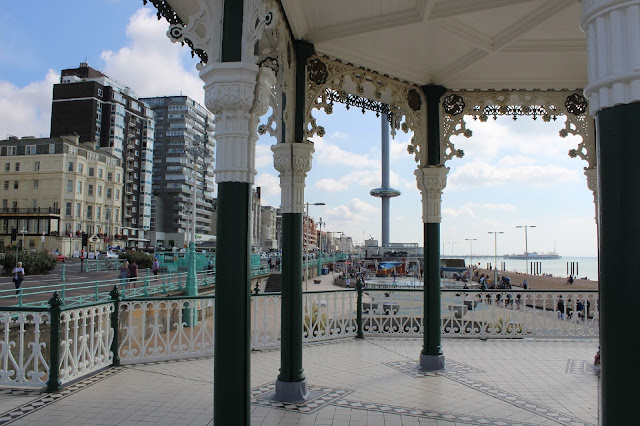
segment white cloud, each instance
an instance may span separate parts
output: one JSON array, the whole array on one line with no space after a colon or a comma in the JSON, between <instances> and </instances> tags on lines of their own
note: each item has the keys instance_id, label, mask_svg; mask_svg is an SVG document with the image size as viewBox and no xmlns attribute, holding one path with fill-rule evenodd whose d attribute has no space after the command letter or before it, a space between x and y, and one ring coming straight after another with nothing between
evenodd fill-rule
<instances>
[{"instance_id":1,"label":"white cloud","mask_svg":"<svg viewBox=\"0 0 640 426\"><path fill-rule=\"evenodd\" d=\"M348 166L354 168L363 168L380 167L380 160L371 158L367 155L357 154L343 149L331 142L326 138L315 137L311 139L314 143L315 152L312 159L320 165L337 166Z\"/></svg>"},{"instance_id":2,"label":"white cloud","mask_svg":"<svg viewBox=\"0 0 640 426\"><path fill-rule=\"evenodd\" d=\"M496 204L494 203L467 203L457 208L447 207L442 207L442 213L443 217L467 217L474 218L478 217L477 212L485 212L488 210L507 212L515 211L517 209L514 205L507 203Z\"/></svg>"},{"instance_id":3,"label":"white cloud","mask_svg":"<svg viewBox=\"0 0 640 426\"><path fill-rule=\"evenodd\" d=\"M360 186L371 189L380 186L380 169L375 170L357 170L347 174L338 179L328 178L318 180L313 186L321 191L332 192L340 192L348 190L356 186Z\"/></svg>"},{"instance_id":4,"label":"white cloud","mask_svg":"<svg viewBox=\"0 0 640 426\"><path fill-rule=\"evenodd\" d=\"M59 75L53 70L49 70L43 80L33 82L22 88L16 86L6 81L0 81L0 129L0 139L4 139L8 135L23 136L27 135L48 137L50 133L52 86L59 81Z\"/></svg>"},{"instance_id":5,"label":"white cloud","mask_svg":"<svg viewBox=\"0 0 640 426\"><path fill-rule=\"evenodd\" d=\"M408 139L402 140L394 139L390 140L390 159L397 159L408 158L413 159L415 155L409 154L407 150L407 146L411 144L409 137Z\"/></svg>"},{"instance_id":6,"label":"white cloud","mask_svg":"<svg viewBox=\"0 0 640 426\"><path fill-rule=\"evenodd\" d=\"M270 148L270 145L258 144L256 146L256 151L255 166L257 170L264 167L273 166L273 153Z\"/></svg>"},{"instance_id":7,"label":"white cloud","mask_svg":"<svg viewBox=\"0 0 640 426\"><path fill-rule=\"evenodd\" d=\"M326 209L328 219L327 220L335 226L339 226L360 225L370 221L371 217L379 214L379 209L368 203L358 198L355 198L350 201L349 205L339 205L335 207Z\"/></svg>"},{"instance_id":8,"label":"white cloud","mask_svg":"<svg viewBox=\"0 0 640 426\"><path fill-rule=\"evenodd\" d=\"M185 60L189 61L190 49L170 42L166 35L168 24L163 20L158 20L150 8L141 8L132 15L125 32L131 41L129 45L116 51L107 50L102 52L101 58L104 63L102 70L105 74L132 88L138 97L177 95L181 93L190 97L200 103L204 105L204 95L203 84L195 69L195 61L192 69L187 70L183 64Z\"/></svg>"},{"instance_id":9,"label":"white cloud","mask_svg":"<svg viewBox=\"0 0 640 426\"><path fill-rule=\"evenodd\" d=\"M483 161L473 161L459 167L449 176L447 189L452 190L463 187L486 187L499 186L507 184L528 185L554 185L560 183L575 182L581 177L578 171L555 165L539 165L529 161L523 162L516 161L519 157L506 158L494 164Z\"/></svg>"},{"instance_id":10,"label":"white cloud","mask_svg":"<svg viewBox=\"0 0 640 426\"><path fill-rule=\"evenodd\" d=\"M280 181L278 177L268 173L259 173L255 179L255 187L261 187L261 205L266 206L268 205L276 207L280 206L280 187L279 185Z\"/></svg>"}]
</instances>

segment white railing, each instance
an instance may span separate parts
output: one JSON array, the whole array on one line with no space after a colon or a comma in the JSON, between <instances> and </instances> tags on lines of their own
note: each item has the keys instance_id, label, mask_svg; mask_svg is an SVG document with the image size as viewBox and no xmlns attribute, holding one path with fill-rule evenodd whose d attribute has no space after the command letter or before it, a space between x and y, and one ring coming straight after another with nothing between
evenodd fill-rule
<instances>
[{"instance_id":1,"label":"white railing","mask_svg":"<svg viewBox=\"0 0 640 426\"><path fill-rule=\"evenodd\" d=\"M363 296L363 335L368 336L402 336L409 337L422 335L423 301L423 291L395 291L387 290L385 291L367 291Z\"/></svg>"},{"instance_id":2,"label":"white railing","mask_svg":"<svg viewBox=\"0 0 640 426\"><path fill-rule=\"evenodd\" d=\"M357 293L354 291L328 291L324 292L308 292L303 294L303 342L314 342L345 337L356 336L357 332L356 316L357 302Z\"/></svg>"},{"instance_id":3,"label":"white railing","mask_svg":"<svg viewBox=\"0 0 640 426\"><path fill-rule=\"evenodd\" d=\"M0 373L0 385L15 387L21 386L36 387L45 386L49 375L49 358L48 350L50 313L43 311L29 312L31 311L11 312L0 312L0 323L3 328L0 355L1 368Z\"/></svg>"},{"instance_id":4,"label":"white railing","mask_svg":"<svg viewBox=\"0 0 640 426\"><path fill-rule=\"evenodd\" d=\"M65 383L105 367L111 366L113 362L113 355L110 349L113 336L113 330L111 326L110 315L114 308L112 303L87 307L83 307L62 311L60 317L60 382Z\"/></svg>"},{"instance_id":5,"label":"white railing","mask_svg":"<svg viewBox=\"0 0 640 426\"><path fill-rule=\"evenodd\" d=\"M281 295L258 295L251 297L251 343L252 349L256 349L274 347L278 347L280 343L281 331Z\"/></svg>"},{"instance_id":6,"label":"white railing","mask_svg":"<svg viewBox=\"0 0 640 426\"><path fill-rule=\"evenodd\" d=\"M119 319L121 332L119 342L119 350L121 363L136 363L197 356L213 355L214 333L213 335L214 300L209 298L187 299L176 299L165 300L121 301L119 308Z\"/></svg>"}]
</instances>

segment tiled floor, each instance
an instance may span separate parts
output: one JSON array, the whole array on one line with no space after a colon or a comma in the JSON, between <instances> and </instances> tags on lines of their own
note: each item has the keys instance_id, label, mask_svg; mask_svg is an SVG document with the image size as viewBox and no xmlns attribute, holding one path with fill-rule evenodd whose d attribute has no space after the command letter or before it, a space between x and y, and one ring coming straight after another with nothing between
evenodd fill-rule
<instances>
[{"instance_id":1,"label":"tiled floor","mask_svg":"<svg viewBox=\"0 0 640 426\"><path fill-rule=\"evenodd\" d=\"M252 425L593 425L597 424L597 396L598 378L591 365L598 344L596 340L489 340L443 339L447 367L445 371L428 373L420 372L417 362L422 340L368 338L363 341L350 340L306 346L303 355L311 396L304 404L284 404L270 400L279 366L280 354L276 350L252 353ZM189 360L132 365L105 371L53 395L21 390L0 390L0 425L212 425L212 401L213 363L211 357Z\"/></svg>"}]
</instances>

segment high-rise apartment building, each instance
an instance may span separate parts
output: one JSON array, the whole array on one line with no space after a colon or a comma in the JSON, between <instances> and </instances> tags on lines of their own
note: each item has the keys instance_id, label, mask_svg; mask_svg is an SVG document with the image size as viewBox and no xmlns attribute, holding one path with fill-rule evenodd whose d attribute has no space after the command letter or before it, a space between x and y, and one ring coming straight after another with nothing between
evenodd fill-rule
<instances>
[{"instance_id":1,"label":"high-rise apartment building","mask_svg":"<svg viewBox=\"0 0 640 426\"><path fill-rule=\"evenodd\" d=\"M127 246L146 247L149 241L148 234L151 224L151 198L155 124L152 110L143 102L139 100L131 89L82 62L78 68L62 70L59 84L54 84L51 123L51 137L73 134L77 134L81 143L93 143L95 148L121 159L124 172L123 178L124 194L121 201L122 225L122 234L127 237Z\"/></svg>"},{"instance_id":2,"label":"high-rise apartment building","mask_svg":"<svg viewBox=\"0 0 640 426\"><path fill-rule=\"evenodd\" d=\"M193 194L196 189L196 207L195 242L208 241L214 234L212 223L214 209L214 162L213 115L204 107L187 96L171 96L140 99L150 106L153 111L156 125L153 172L153 210L151 228L151 236L152 244L157 247L183 247L192 239L191 232L193 220Z\"/></svg>"},{"instance_id":3,"label":"high-rise apartment building","mask_svg":"<svg viewBox=\"0 0 640 426\"><path fill-rule=\"evenodd\" d=\"M0 240L5 246L10 244L12 230L16 229L20 237L17 242L21 246L23 239L26 248L58 250L63 254L70 254L81 250L82 234L87 233L89 242L88 250L104 250L110 245L123 244L121 216L123 189L121 159L94 148L93 143L81 144L77 135L51 138L12 137L7 140L0 141L0 183L1 187Z\"/></svg>"}]
</instances>

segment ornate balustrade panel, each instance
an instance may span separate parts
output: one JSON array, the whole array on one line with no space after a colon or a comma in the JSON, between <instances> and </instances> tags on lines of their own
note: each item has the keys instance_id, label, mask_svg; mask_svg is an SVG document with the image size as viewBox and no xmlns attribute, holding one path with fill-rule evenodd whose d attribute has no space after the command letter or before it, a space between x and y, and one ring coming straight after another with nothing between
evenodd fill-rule
<instances>
[{"instance_id":1,"label":"ornate balustrade panel","mask_svg":"<svg viewBox=\"0 0 640 426\"><path fill-rule=\"evenodd\" d=\"M506 337L597 337L599 333L598 293L593 291L555 292L506 290L481 292L475 291L464 292L458 291L442 291L442 332L444 336L497 338Z\"/></svg>"},{"instance_id":2,"label":"ornate balustrade panel","mask_svg":"<svg viewBox=\"0 0 640 426\"><path fill-rule=\"evenodd\" d=\"M281 326L281 297L278 293L277 295L259 295L251 297L251 343L252 349L256 349L276 347L280 346Z\"/></svg>"},{"instance_id":3,"label":"ornate balustrade panel","mask_svg":"<svg viewBox=\"0 0 640 426\"><path fill-rule=\"evenodd\" d=\"M49 355L48 351L50 314L46 311L36 312L22 311L18 312L2 311L0 315L0 327L2 327L2 335L0 355L0 385L12 387L24 386L33 387L45 386L49 376Z\"/></svg>"},{"instance_id":4,"label":"ornate balustrade panel","mask_svg":"<svg viewBox=\"0 0 640 426\"><path fill-rule=\"evenodd\" d=\"M120 329L120 343L119 352L122 363L136 363L188 357L213 355L214 341L214 299L202 297L190 299L150 300L125 300L120 303L119 315ZM187 320L192 317L197 319L190 327Z\"/></svg>"},{"instance_id":5,"label":"ornate balustrade panel","mask_svg":"<svg viewBox=\"0 0 640 426\"><path fill-rule=\"evenodd\" d=\"M303 342L311 342L327 340L345 337L354 337L357 333L356 315L357 303L357 293L354 291L329 291L327 292L308 292L303 294Z\"/></svg>"},{"instance_id":6,"label":"ornate balustrade panel","mask_svg":"<svg viewBox=\"0 0 640 426\"><path fill-rule=\"evenodd\" d=\"M420 336L423 332L422 322L423 314L423 292L414 290L381 290L371 289L367 287L364 292L363 299L363 333L367 336L377 335L390 336Z\"/></svg>"},{"instance_id":7,"label":"ornate balustrade panel","mask_svg":"<svg viewBox=\"0 0 640 426\"><path fill-rule=\"evenodd\" d=\"M112 303L79 308L62 311L60 319L60 379L62 384L87 375L92 372L111 365L113 361L113 355L110 350L113 337L113 332L110 320L110 314L114 308Z\"/></svg>"}]
</instances>

